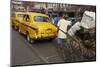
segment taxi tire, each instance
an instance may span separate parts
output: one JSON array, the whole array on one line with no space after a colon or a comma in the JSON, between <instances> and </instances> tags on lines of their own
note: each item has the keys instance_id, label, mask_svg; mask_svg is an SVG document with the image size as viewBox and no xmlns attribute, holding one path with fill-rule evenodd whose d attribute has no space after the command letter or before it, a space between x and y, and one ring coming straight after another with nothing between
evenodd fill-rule
<instances>
[{"instance_id":1,"label":"taxi tire","mask_svg":"<svg viewBox=\"0 0 100 67\"><path fill-rule=\"evenodd\" d=\"M53 41L55 40L55 38L51 38L48 40Z\"/></svg>"},{"instance_id":2,"label":"taxi tire","mask_svg":"<svg viewBox=\"0 0 100 67\"><path fill-rule=\"evenodd\" d=\"M29 33L27 33L27 41L31 44L35 43L34 42L34 40L30 38Z\"/></svg>"}]
</instances>

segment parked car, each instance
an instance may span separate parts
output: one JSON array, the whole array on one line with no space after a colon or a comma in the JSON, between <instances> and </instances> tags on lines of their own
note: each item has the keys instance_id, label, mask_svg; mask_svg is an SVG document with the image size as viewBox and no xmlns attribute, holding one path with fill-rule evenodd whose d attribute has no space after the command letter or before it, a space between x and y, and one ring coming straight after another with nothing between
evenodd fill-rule
<instances>
[{"instance_id":1,"label":"parked car","mask_svg":"<svg viewBox=\"0 0 100 67\"><path fill-rule=\"evenodd\" d=\"M22 22L19 26L19 32L22 33L27 36L27 40L31 43L35 42L34 41L34 40L39 39L52 39L56 37L57 35L57 27L55 25L54 26L50 20L49 16L46 15L41 13L30 13L32 12L24 14Z\"/></svg>"}]
</instances>

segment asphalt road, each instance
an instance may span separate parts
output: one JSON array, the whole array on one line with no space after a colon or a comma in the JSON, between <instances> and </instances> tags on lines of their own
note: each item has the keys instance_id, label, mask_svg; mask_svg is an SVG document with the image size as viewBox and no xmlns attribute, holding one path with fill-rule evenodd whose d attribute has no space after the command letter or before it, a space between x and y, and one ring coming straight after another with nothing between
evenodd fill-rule
<instances>
[{"instance_id":1,"label":"asphalt road","mask_svg":"<svg viewBox=\"0 0 100 67\"><path fill-rule=\"evenodd\" d=\"M12 38L11 36L11 64L14 65L23 65L38 64L43 64L58 63L63 63L65 62L59 54L58 54L56 46L55 40L38 40L34 42L36 43L32 44L28 43L25 36L21 34L17 33L19 32L13 29L10 31L12 31L11 34ZM79 57L73 53L74 52L70 50L71 52L71 54L66 56L67 58L67 60L69 63L72 58L72 61L71 62L74 62L85 61L83 62L88 61L95 61L96 59L95 57L91 59L87 59L82 56L81 58L81 56ZM68 53L67 50L66 53Z\"/></svg>"},{"instance_id":2,"label":"asphalt road","mask_svg":"<svg viewBox=\"0 0 100 67\"><path fill-rule=\"evenodd\" d=\"M63 60L62 59L58 54L56 50L55 44L55 40L51 41L52 40L47 40L37 41L33 44L29 44L26 39L24 35L19 34L18 31L17 31L13 29L10 31L12 31L11 34L12 38L11 36L11 64L14 65L20 65L35 64L42 64L57 63L62 63L65 61Z\"/></svg>"}]
</instances>

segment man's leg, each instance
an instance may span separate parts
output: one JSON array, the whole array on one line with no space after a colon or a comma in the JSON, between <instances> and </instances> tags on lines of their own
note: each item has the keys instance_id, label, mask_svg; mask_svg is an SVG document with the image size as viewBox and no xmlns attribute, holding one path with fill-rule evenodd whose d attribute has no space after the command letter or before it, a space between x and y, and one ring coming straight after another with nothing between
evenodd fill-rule
<instances>
[{"instance_id":1,"label":"man's leg","mask_svg":"<svg viewBox=\"0 0 100 67\"><path fill-rule=\"evenodd\" d=\"M66 58L64 51L64 39L62 39L58 38L57 43L57 51L60 57L65 60Z\"/></svg>"},{"instance_id":2,"label":"man's leg","mask_svg":"<svg viewBox=\"0 0 100 67\"><path fill-rule=\"evenodd\" d=\"M57 48L57 49L61 50L64 49L63 39L58 38L57 41L57 46L56 44Z\"/></svg>"}]
</instances>

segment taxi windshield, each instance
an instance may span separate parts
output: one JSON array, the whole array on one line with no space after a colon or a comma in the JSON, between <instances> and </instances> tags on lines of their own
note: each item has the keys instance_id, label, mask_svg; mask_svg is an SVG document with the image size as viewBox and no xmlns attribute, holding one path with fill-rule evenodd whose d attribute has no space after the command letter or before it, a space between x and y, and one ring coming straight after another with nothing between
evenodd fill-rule
<instances>
[{"instance_id":1,"label":"taxi windshield","mask_svg":"<svg viewBox=\"0 0 100 67\"><path fill-rule=\"evenodd\" d=\"M35 22L49 22L49 18L44 16L35 16L34 19Z\"/></svg>"}]
</instances>

